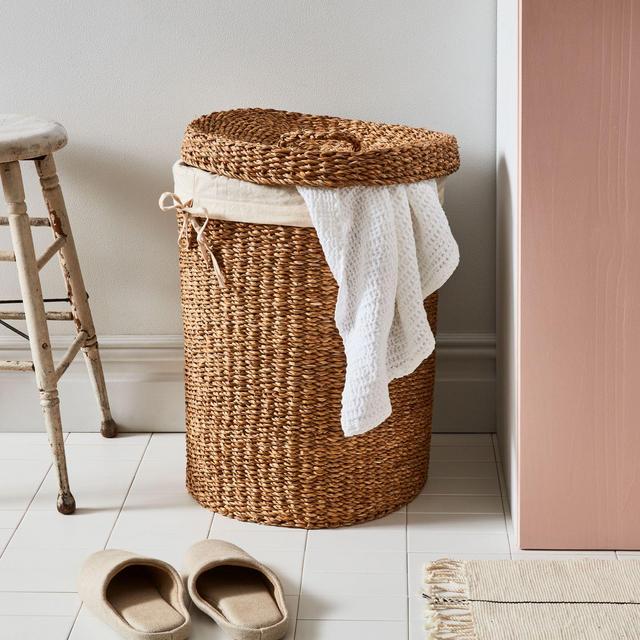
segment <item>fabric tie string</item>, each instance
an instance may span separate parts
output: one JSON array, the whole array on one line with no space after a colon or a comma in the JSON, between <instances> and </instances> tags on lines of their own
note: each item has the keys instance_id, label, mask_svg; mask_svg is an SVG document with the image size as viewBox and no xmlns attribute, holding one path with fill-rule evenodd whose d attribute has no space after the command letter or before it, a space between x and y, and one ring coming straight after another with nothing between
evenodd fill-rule
<instances>
[{"instance_id":1,"label":"fabric tie string","mask_svg":"<svg viewBox=\"0 0 640 640\"><path fill-rule=\"evenodd\" d=\"M189 227L193 228L196 234L196 240L201 254L204 260L212 266L218 280L220 287L225 287L225 278L221 268L212 250L208 244L204 232L209 221L209 213L205 208L197 209L193 209L193 198L183 202L177 194L170 192L165 192L160 197L159 202L159 206L162 211L169 211L174 210L183 215L183 220L178 239L178 244L182 246L181 243L188 240ZM197 218L205 218L204 223L200 224ZM171 199L172 204L166 204L167 199Z\"/></svg>"}]
</instances>

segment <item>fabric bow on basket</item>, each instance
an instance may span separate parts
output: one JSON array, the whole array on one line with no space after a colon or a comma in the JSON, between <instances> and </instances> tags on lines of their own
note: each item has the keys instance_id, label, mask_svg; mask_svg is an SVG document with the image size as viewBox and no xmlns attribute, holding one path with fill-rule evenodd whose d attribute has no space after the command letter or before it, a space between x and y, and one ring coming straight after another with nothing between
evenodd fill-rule
<instances>
[{"instance_id":1,"label":"fabric bow on basket","mask_svg":"<svg viewBox=\"0 0 640 640\"><path fill-rule=\"evenodd\" d=\"M188 237L189 227L193 228L196 234L196 240L201 254L205 261L211 264L213 268L221 288L225 287L225 277L214 253L208 243L204 233L210 219L210 215L207 209L202 208L198 209L193 207L193 198L183 202L177 194L170 192L164 192L160 197L159 202L159 206L162 211L170 211L174 210L183 215L183 223L178 238L178 243L181 247L183 241L188 242ZM171 199L172 204L166 204L167 199ZM202 225L198 220L204 218Z\"/></svg>"}]
</instances>

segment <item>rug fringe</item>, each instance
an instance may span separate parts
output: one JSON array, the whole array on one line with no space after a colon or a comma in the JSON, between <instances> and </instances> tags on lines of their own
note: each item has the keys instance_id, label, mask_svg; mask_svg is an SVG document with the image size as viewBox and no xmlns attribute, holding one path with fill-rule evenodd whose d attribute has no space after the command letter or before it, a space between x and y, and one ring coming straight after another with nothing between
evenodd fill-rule
<instances>
[{"instance_id":1,"label":"rug fringe","mask_svg":"<svg viewBox=\"0 0 640 640\"><path fill-rule=\"evenodd\" d=\"M424 594L427 599L425 610L425 628L428 633L427 640L451 640L456 639L477 640L474 621L469 600L468 583L465 562L447 559L443 559L432 563L425 568L424 579Z\"/></svg>"}]
</instances>

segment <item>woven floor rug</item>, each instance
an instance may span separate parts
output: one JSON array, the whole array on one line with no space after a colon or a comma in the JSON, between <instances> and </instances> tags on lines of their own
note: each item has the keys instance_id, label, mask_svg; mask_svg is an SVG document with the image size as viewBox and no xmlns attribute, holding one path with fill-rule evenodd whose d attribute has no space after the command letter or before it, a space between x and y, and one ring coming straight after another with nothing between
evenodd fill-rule
<instances>
[{"instance_id":1,"label":"woven floor rug","mask_svg":"<svg viewBox=\"0 0 640 640\"><path fill-rule=\"evenodd\" d=\"M457 561L444 559L425 566L424 595L426 603L426 627L428 640L635 640L640 639L640 560L507 560Z\"/></svg>"}]
</instances>

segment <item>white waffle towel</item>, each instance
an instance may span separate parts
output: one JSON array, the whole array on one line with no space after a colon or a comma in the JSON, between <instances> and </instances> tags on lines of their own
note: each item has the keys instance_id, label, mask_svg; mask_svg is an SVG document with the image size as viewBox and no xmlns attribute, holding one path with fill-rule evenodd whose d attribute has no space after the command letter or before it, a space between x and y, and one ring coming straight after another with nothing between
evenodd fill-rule
<instances>
[{"instance_id":1,"label":"white waffle towel","mask_svg":"<svg viewBox=\"0 0 640 640\"><path fill-rule=\"evenodd\" d=\"M459 251L439 200L436 182L431 180L412 184L381 187L351 187L338 189L297 187L305 201L329 266L339 286L335 316L336 324L344 344L347 366L342 402L341 425L346 436L364 433L382 423L391 413L388 385L391 380L407 375L432 353L436 345L423 305L424 299L443 285L459 263Z\"/></svg>"}]
</instances>

